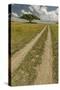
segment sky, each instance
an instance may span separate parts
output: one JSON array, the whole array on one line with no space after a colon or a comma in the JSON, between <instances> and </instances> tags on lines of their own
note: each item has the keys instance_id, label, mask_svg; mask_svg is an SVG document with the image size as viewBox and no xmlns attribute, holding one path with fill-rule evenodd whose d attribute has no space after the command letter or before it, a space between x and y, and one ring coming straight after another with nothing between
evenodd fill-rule
<instances>
[{"instance_id":1,"label":"sky","mask_svg":"<svg viewBox=\"0 0 60 90\"><path fill-rule=\"evenodd\" d=\"M19 4L12 4L11 7L11 14L15 17L17 18L24 14L32 14L40 18L41 21L52 21L57 22L58 20L58 12L59 8L54 6L49 6L37 5L33 5Z\"/></svg>"}]
</instances>

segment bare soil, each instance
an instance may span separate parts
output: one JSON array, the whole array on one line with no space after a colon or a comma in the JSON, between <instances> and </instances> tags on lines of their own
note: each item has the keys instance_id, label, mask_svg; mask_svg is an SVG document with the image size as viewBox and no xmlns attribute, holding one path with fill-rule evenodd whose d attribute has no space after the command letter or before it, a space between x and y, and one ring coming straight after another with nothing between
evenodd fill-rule
<instances>
[{"instance_id":1,"label":"bare soil","mask_svg":"<svg viewBox=\"0 0 60 90\"><path fill-rule=\"evenodd\" d=\"M37 78L35 79L35 83L33 84L48 84L53 83L52 72L52 65L53 59L52 46L51 34L49 26L48 27L48 31L47 40L46 39L44 49L42 57L42 62L39 66L38 65L36 69L37 71Z\"/></svg>"}]
</instances>

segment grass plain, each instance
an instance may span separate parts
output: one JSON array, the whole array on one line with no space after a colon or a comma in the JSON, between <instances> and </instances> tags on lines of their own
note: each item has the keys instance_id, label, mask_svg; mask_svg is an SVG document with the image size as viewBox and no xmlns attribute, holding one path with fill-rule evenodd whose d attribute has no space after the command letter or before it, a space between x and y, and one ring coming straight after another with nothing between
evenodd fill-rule
<instances>
[{"instance_id":1,"label":"grass plain","mask_svg":"<svg viewBox=\"0 0 60 90\"><path fill-rule=\"evenodd\" d=\"M44 24L35 24L31 23L33 24L26 23L12 22L11 23L11 55L12 55L17 51L25 46L26 44L27 43L34 38L37 34L38 33L41 31L44 26Z\"/></svg>"},{"instance_id":2,"label":"grass plain","mask_svg":"<svg viewBox=\"0 0 60 90\"><path fill-rule=\"evenodd\" d=\"M50 25L51 29L52 40L52 44L53 54L53 60L54 58L53 63L53 82L56 83L58 82L58 25L56 24L52 24L54 25Z\"/></svg>"},{"instance_id":3,"label":"grass plain","mask_svg":"<svg viewBox=\"0 0 60 90\"><path fill-rule=\"evenodd\" d=\"M46 29L42 35L38 40L37 42L29 52L24 59L20 65L15 71L12 75L11 80L11 85L30 85L34 84L34 81L37 75L36 69L37 65L40 65L42 60L41 59L42 54L43 54L45 42L47 37L48 28L46 28ZM11 53L12 55L16 52L22 48L28 43L40 32L41 32L41 31L46 24L35 24L31 23L33 24L27 23L11 22ZM53 58L53 62L51 63L53 63L52 67L53 69L53 82L56 83L58 82L58 25L56 24L49 24L51 32L52 42ZM48 27L48 24L47 25Z\"/></svg>"},{"instance_id":4,"label":"grass plain","mask_svg":"<svg viewBox=\"0 0 60 90\"><path fill-rule=\"evenodd\" d=\"M20 65L15 72L12 77L12 85L30 85L34 84L34 81L37 75L36 70L37 65L41 64L41 56L43 52L44 47L44 43L46 39L47 35L47 28L45 32L44 30L44 32L40 38L34 46L33 48L27 55ZM43 38L42 39L42 37L43 37Z\"/></svg>"}]
</instances>

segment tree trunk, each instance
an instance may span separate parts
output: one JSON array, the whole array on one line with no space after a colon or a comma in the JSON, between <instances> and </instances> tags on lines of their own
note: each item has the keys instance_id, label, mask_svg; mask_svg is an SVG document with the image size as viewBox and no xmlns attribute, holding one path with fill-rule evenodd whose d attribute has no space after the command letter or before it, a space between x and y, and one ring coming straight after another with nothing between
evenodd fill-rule
<instances>
[{"instance_id":1,"label":"tree trunk","mask_svg":"<svg viewBox=\"0 0 60 90\"><path fill-rule=\"evenodd\" d=\"M31 21L33 20L29 20L29 23L33 22Z\"/></svg>"}]
</instances>

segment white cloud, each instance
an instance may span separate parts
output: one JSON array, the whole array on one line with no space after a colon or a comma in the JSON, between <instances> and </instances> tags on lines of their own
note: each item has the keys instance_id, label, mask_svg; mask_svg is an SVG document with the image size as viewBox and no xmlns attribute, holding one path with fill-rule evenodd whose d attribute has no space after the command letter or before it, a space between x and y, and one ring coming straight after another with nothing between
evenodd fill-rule
<instances>
[{"instance_id":1,"label":"white cloud","mask_svg":"<svg viewBox=\"0 0 60 90\"><path fill-rule=\"evenodd\" d=\"M47 15L48 14L47 9L47 7L45 6L43 7L41 7L40 11L42 14L46 14Z\"/></svg>"},{"instance_id":2,"label":"white cloud","mask_svg":"<svg viewBox=\"0 0 60 90\"><path fill-rule=\"evenodd\" d=\"M48 13L48 15L51 21L58 21L58 16L55 11L52 11Z\"/></svg>"},{"instance_id":3,"label":"white cloud","mask_svg":"<svg viewBox=\"0 0 60 90\"><path fill-rule=\"evenodd\" d=\"M33 14L29 11L21 10L21 13L24 14Z\"/></svg>"},{"instance_id":4,"label":"white cloud","mask_svg":"<svg viewBox=\"0 0 60 90\"><path fill-rule=\"evenodd\" d=\"M58 16L59 9L58 7L55 11Z\"/></svg>"},{"instance_id":5,"label":"white cloud","mask_svg":"<svg viewBox=\"0 0 60 90\"><path fill-rule=\"evenodd\" d=\"M17 17L18 17L18 14L13 12L12 11L12 16Z\"/></svg>"},{"instance_id":6,"label":"white cloud","mask_svg":"<svg viewBox=\"0 0 60 90\"><path fill-rule=\"evenodd\" d=\"M28 13L24 10L21 10L21 13Z\"/></svg>"},{"instance_id":7,"label":"white cloud","mask_svg":"<svg viewBox=\"0 0 60 90\"><path fill-rule=\"evenodd\" d=\"M30 7L29 5L29 8L32 13L33 14L37 16L38 17L40 17L40 12L39 12L40 10L40 6L35 5L31 5Z\"/></svg>"},{"instance_id":8,"label":"white cloud","mask_svg":"<svg viewBox=\"0 0 60 90\"><path fill-rule=\"evenodd\" d=\"M33 8L30 6L29 5L29 9L33 12Z\"/></svg>"},{"instance_id":9,"label":"white cloud","mask_svg":"<svg viewBox=\"0 0 60 90\"><path fill-rule=\"evenodd\" d=\"M39 4L37 7L37 5L33 5L32 7L35 11L39 13L40 9L40 8Z\"/></svg>"},{"instance_id":10,"label":"white cloud","mask_svg":"<svg viewBox=\"0 0 60 90\"><path fill-rule=\"evenodd\" d=\"M50 21L58 21L58 7L57 9L52 11L48 11L46 6L41 6L43 7L35 5L34 6L30 6L29 8L31 12L32 11L36 16L37 14L38 18L39 16L41 20Z\"/></svg>"}]
</instances>

